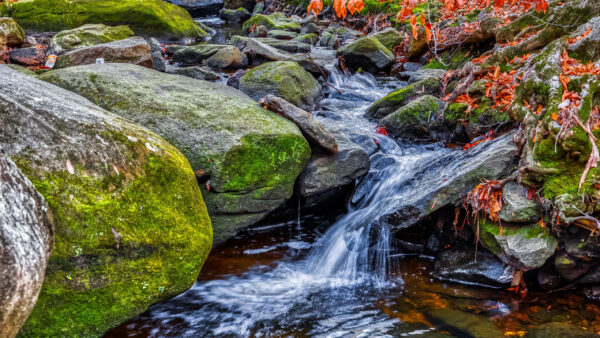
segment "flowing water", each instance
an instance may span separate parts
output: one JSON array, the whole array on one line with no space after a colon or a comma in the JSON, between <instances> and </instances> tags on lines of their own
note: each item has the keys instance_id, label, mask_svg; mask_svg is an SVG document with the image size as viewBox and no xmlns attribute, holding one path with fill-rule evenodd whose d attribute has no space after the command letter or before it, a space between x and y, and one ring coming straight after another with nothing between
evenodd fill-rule
<instances>
[{"instance_id":1,"label":"flowing water","mask_svg":"<svg viewBox=\"0 0 600 338\"><path fill-rule=\"evenodd\" d=\"M348 203L348 211L332 221L321 215L298 215L298 220L249 229L213 250L196 284L188 291L172 299L156 305L140 316L107 333L106 337L143 336L157 337L236 336L430 336L448 334L437 330L425 317L431 309L452 308L479 314L484 321L507 331L525 330L533 323L543 323L558 315L575 320L579 326L600 326L596 305L581 299L573 304L555 296L519 304L509 295L502 292L448 285L432 280L429 274L433 265L427 257L405 258L395 247L390 228L378 218L392 211L399 201L410 199L413 190L404 188L414 184L413 179L426 164L452 151L442 146L403 144L376 133L376 125L362 117L367 107L390 90L403 85L400 81L363 74L342 74L333 68L329 80L332 87L313 114L333 132L343 134L360 144L371 154L371 170L358 184L355 195ZM330 51L315 49L315 57L326 57Z\"/></svg>"}]
</instances>

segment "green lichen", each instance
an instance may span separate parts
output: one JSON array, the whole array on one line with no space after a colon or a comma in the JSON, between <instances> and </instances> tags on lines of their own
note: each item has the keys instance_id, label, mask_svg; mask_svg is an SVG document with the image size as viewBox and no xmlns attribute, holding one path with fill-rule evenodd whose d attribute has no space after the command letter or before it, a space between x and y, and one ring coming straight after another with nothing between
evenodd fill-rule
<instances>
[{"instance_id":1,"label":"green lichen","mask_svg":"<svg viewBox=\"0 0 600 338\"><path fill-rule=\"evenodd\" d=\"M122 135L110 132L112 140L127 144L130 167L120 168L119 173L107 171L107 175L88 175L85 164L74 162L75 174L70 174L66 171L43 172L23 154L14 160L47 201L55 219L56 242L46 273L44 284L35 308L21 331L23 337L100 336L108 329L144 311L148 305L174 296L190 287L194 282L211 247L212 232L206 209L192 171L184 157L170 145L164 143L163 153L153 153L145 147L142 141L134 142ZM118 250L113 229L122 237Z\"/></svg>"},{"instance_id":2,"label":"green lichen","mask_svg":"<svg viewBox=\"0 0 600 338\"><path fill-rule=\"evenodd\" d=\"M104 0L100 1L88 0L73 1L67 0L26 0L13 3L12 16L25 30L40 31L58 31L75 28L85 24L100 23L113 26L122 25L127 25L138 35L149 35L170 38L199 38L208 35L194 21L188 12L182 8L160 0L145 0L141 2L137 0Z\"/></svg>"}]
</instances>

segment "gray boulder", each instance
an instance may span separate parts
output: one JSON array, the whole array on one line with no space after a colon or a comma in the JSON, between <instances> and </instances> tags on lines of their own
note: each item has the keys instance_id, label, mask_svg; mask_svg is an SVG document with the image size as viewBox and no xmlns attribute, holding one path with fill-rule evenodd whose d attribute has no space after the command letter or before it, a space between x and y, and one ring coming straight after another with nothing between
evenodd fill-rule
<instances>
[{"instance_id":1,"label":"gray boulder","mask_svg":"<svg viewBox=\"0 0 600 338\"><path fill-rule=\"evenodd\" d=\"M226 21L238 23L247 20L251 15L249 11L245 8L242 8L244 7L233 10L234 9L222 8L219 12L219 17Z\"/></svg>"},{"instance_id":2,"label":"gray boulder","mask_svg":"<svg viewBox=\"0 0 600 338\"><path fill-rule=\"evenodd\" d=\"M313 106L321 95L321 86L312 75L303 69L298 63L291 61L278 61L266 63L252 69L241 78L240 83L240 90L256 100L266 97L269 93L280 97L301 108L309 108Z\"/></svg>"},{"instance_id":3,"label":"gray boulder","mask_svg":"<svg viewBox=\"0 0 600 338\"><path fill-rule=\"evenodd\" d=\"M33 185L9 158L0 149L0 243L2 243L0 251L0 287L0 337L15 337L33 309L41 289L48 261L52 250L54 239L54 231L52 217L45 200L35 189Z\"/></svg>"},{"instance_id":4,"label":"gray boulder","mask_svg":"<svg viewBox=\"0 0 600 338\"><path fill-rule=\"evenodd\" d=\"M175 74L184 76L199 80L214 81L218 79L218 75L212 71L208 67L194 66L189 67L176 67L167 69L167 73Z\"/></svg>"},{"instance_id":5,"label":"gray boulder","mask_svg":"<svg viewBox=\"0 0 600 338\"><path fill-rule=\"evenodd\" d=\"M510 284L513 275L515 271L513 267L503 262L493 255L485 250L463 249L453 249L441 252L436 256L433 275L440 280L459 283L463 284L499 288L504 287Z\"/></svg>"},{"instance_id":6,"label":"gray boulder","mask_svg":"<svg viewBox=\"0 0 600 338\"><path fill-rule=\"evenodd\" d=\"M228 86L153 71L127 64L107 64L77 67L45 73L43 79L80 94L107 109L151 129L168 140L187 157L199 180L213 225L215 243L219 243L233 235L240 229L257 221L276 208L292 195L294 183L310 157L310 148L300 131L293 123L260 107L250 98L241 92Z\"/></svg>"},{"instance_id":7,"label":"gray boulder","mask_svg":"<svg viewBox=\"0 0 600 338\"><path fill-rule=\"evenodd\" d=\"M112 27L101 24L87 24L76 28L62 31L53 36L49 45L52 51L59 54L72 49L87 47L103 43L122 40L130 38L134 36L134 32L127 26L116 26Z\"/></svg>"},{"instance_id":8,"label":"gray boulder","mask_svg":"<svg viewBox=\"0 0 600 338\"><path fill-rule=\"evenodd\" d=\"M513 223L534 223L539 220L540 216L538 203L532 199L528 199L528 189L516 182L508 182L503 188L502 196L503 202L502 208L499 214L499 218L502 222Z\"/></svg>"},{"instance_id":9,"label":"gray boulder","mask_svg":"<svg viewBox=\"0 0 600 338\"><path fill-rule=\"evenodd\" d=\"M247 50L267 61L293 61L312 74L322 75L325 70L309 58L289 53L267 45L253 38L248 38L246 45Z\"/></svg>"},{"instance_id":10,"label":"gray boulder","mask_svg":"<svg viewBox=\"0 0 600 338\"><path fill-rule=\"evenodd\" d=\"M373 37L368 36L360 38L356 41L342 47L337 50L336 54L345 60L346 65L355 69L361 68L366 71L374 73L379 71L386 70L390 67L394 60L394 56L390 50L383 45L380 41Z\"/></svg>"},{"instance_id":11,"label":"gray boulder","mask_svg":"<svg viewBox=\"0 0 600 338\"><path fill-rule=\"evenodd\" d=\"M166 70L166 66L165 61L161 52L157 51L152 53L152 58L154 69L158 71L165 72Z\"/></svg>"},{"instance_id":12,"label":"gray boulder","mask_svg":"<svg viewBox=\"0 0 600 338\"><path fill-rule=\"evenodd\" d=\"M292 39L293 40L283 40L271 38L255 38L253 39L267 45L289 53L307 53L311 51L311 46L309 44ZM248 37L236 35L231 38L230 43L241 49L247 48Z\"/></svg>"},{"instance_id":13,"label":"gray boulder","mask_svg":"<svg viewBox=\"0 0 600 338\"><path fill-rule=\"evenodd\" d=\"M209 44L204 44L202 45L198 45L185 47L178 50L174 52L173 57L173 61L181 64L184 66L201 65L203 61L209 58L214 55L220 50L229 47L225 45Z\"/></svg>"},{"instance_id":14,"label":"gray boulder","mask_svg":"<svg viewBox=\"0 0 600 338\"><path fill-rule=\"evenodd\" d=\"M319 45L322 47L333 47L337 44L338 37L336 34L328 32L323 32L319 40Z\"/></svg>"},{"instance_id":15,"label":"gray boulder","mask_svg":"<svg viewBox=\"0 0 600 338\"><path fill-rule=\"evenodd\" d=\"M298 33L284 30L279 30L273 29L275 30L269 30L267 36L269 38L277 39L290 40L298 36Z\"/></svg>"},{"instance_id":16,"label":"gray boulder","mask_svg":"<svg viewBox=\"0 0 600 338\"><path fill-rule=\"evenodd\" d=\"M58 57L54 68L57 69L70 67L79 65L94 64L98 58L103 58L105 63L129 63L146 67L153 68L153 62L149 44L142 37L133 37L127 39L94 45L89 47L80 48L64 53Z\"/></svg>"},{"instance_id":17,"label":"gray boulder","mask_svg":"<svg viewBox=\"0 0 600 338\"><path fill-rule=\"evenodd\" d=\"M162 52L162 47L160 43L156 38L152 37L148 39L148 42L152 53L158 52Z\"/></svg>"},{"instance_id":18,"label":"gray boulder","mask_svg":"<svg viewBox=\"0 0 600 338\"><path fill-rule=\"evenodd\" d=\"M248 59L245 53L243 53L237 48L233 46L226 46L218 51L204 62L205 65L211 68L218 69L235 69L244 68L248 66Z\"/></svg>"}]
</instances>

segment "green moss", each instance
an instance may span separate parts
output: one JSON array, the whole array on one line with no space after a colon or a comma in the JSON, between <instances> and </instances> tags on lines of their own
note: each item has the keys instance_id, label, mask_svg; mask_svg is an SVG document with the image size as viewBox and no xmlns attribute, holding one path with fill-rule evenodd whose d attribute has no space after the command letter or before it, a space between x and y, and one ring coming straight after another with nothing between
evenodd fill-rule
<instances>
[{"instance_id":1,"label":"green moss","mask_svg":"<svg viewBox=\"0 0 600 338\"><path fill-rule=\"evenodd\" d=\"M371 105L367 110L367 116L375 118L381 118L386 116L398 109L416 97L419 92L424 88L426 94L433 94L439 91L441 84L436 78L430 77L393 91L388 94Z\"/></svg>"},{"instance_id":2,"label":"green moss","mask_svg":"<svg viewBox=\"0 0 600 338\"><path fill-rule=\"evenodd\" d=\"M319 36L315 33L309 33L311 34L307 34L299 36L291 40L306 43L313 45L315 45L318 40L319 40Z\"/></svg>"},{"instance_id":3,"label":"green moss","mask_svg":"<svg viewBox=\"0 0 600 338\"><path fill-rule=\"evenodd\" d=\"M112 27L99 24L93 25L85 25L72 30L61 31L52 38L51 43L52 48L56 50L58 48L66 50L74 48L85 47L103 43L126 39L133 36L134 32L127 26L120 26Z\"/></svg>"},{"instance_id":4,"label":"green moss","mask_svg":"<svg viewBox=\"0 0 600 338\"><path fill-rule=\"evenodd\" d=\"M372 35L374 37L380 41L384 46L390 50L393 50L394 47L402 43L404 39L404 37L400 32L393 28L389 28L378 32Z\"/></svg>"},{"instance_id":5,"label":"green moss","mask_svg":"<svg viewBox=\"0 0 600 338\"><path fill-rule=\"evenodd\" d=\"M472 54L470 50L466 50L458 49L453 52L447 51L440 54L439 58L434 58L427 64L422 68L427 69L439 69L452 70L461 68L465 64L473 58L470 54Z\"/></svg>"},{"instance_id":6,"label":"green moss","mask_svg":"<svg viewBox=\"0 0 600 338\"><path fill-rule=\"evenodd\" d=\"M48 202L55 219L56 243L47 269L45 281L37 303L21 333L23 337L100 336L108 329L144 311L148 305L174 296L190 287L194 282L211 247L212 232L208 216L192 171L184 157L173 147L165 143L162 154L152 152L144 146L143 141L133 142L121 134L111 134L113 141L127 143L130 167L119 168L119 175L109 167L106 175L89 175L85 164L74 162L75 174L70 174L66 171L42 172L23 155L14 160ZM122 237L118 251L113 233L114 228Z\"/></svg>"},{"instance_id":7,"label":"green moss","mask_svg":"<svg viewBox=\"0 0 600 338\"><path fill-rule=\"evenodd\" d=\"M356 55L370 55L374 53L382 53L386 55L389 59L393 60L394 58L393 53L387 48L377 39L371 36L365 36L367 37L362 37L356 41L350 44L343 46L337 50L336 54L339 55L349 54L350 53Z\"/></svg>"},{"instance_id":8,"label":"green moss","mask_svg":"<svg viewBox=\"0 0 600 338\"><path fill-rule=\"evenodd\" d=\"M122 25L128 25L136 34L175 38L199 38L207 35L194 21L188 12L182 8L160 0L104 0L100 1L88 0L71 1L67 0L27 0L14 3L12 16L23 28L34 31L58 31L75 28L85 24L100 23L113 26Z\"/></svg>"},{"instance_id":9,"label":"green moss","mask_svg":"<svg viewBox=\"0 0 600 338\"><path fill-rule=\"evenodd\" d=\"M287 18L284 14L277 12L270 15L258 14L255 15L249 19L243 24L242 29L243 32L248 32L251 27L255 25L258 26L264 26L270 30L274 29L279 30L285 30L297 32L300 30L300 23L291 19Z\"/></svg>"}]
</instances>

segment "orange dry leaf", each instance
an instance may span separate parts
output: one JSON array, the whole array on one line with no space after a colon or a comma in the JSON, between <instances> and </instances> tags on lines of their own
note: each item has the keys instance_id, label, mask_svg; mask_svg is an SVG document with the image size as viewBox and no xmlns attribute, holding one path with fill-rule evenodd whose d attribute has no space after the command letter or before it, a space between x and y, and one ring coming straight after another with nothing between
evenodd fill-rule
<instances>
[{"instance_id":1,"label":"orange dry leaf","mask_svg":"<svg viewBox=\"0 0 600 338\"><path fill-rule=\"evenodd\" d=\"M418 29L416 23L416 15L412 15L410 19L410 24L412 28L412 35L414 39L417 39L418 35Z\"/></svg>"},{"instance_id":2,"label":"orange dry leaf","mask_svg":"<svg viewBox=\"0 0 600 338\"><path fill-rule=\"evenodd\" d=\"M577 37L573 38L569 38L567 39L567 43L570 45L572 45L582 40L587 36L589 35L592 30L592 29L591 25L583 34Z\"/></svg>"},{"instance_id":3,"label":"orange dry leaf","mask_svg":"<svg viewBox=\"0 0 600 338\"><path fill-rule=\"evenodd\" d=\"M323 8L323 4L322 0L311 0L309 4L307 9L307 13L309 13L312 11L315 16L317 16L322 9Z\"/></svg>"},{"instance_id":4,"label":"orange dry leaf","mask_svg":"<svg viewBox=\"0 0 600 338\"><path fill-rule=\"evenodd\" d=\"M497 221L499 212L502 208L502 188L496 186L501 182L494 180L486 180L475 187L472 191L468 193L465 199L465 205L471 207L471 214L476 214L482 211L488 214L490 220Z\"/></svg>"}]
</instances>

